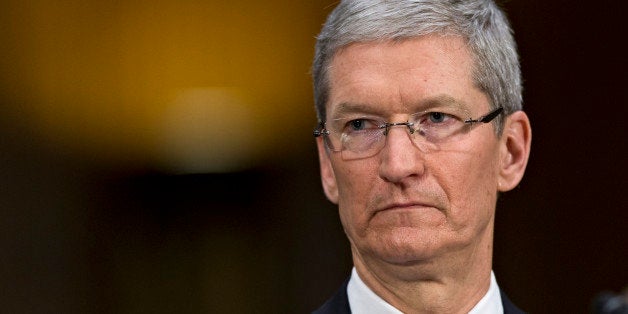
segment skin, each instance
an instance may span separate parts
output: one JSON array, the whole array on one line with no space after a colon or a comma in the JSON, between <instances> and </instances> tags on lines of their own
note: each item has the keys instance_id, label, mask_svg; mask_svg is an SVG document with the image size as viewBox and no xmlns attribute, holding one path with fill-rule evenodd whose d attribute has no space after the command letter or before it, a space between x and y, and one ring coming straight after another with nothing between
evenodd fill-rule
<instances>
[{"instance_id":1,"label":"skin","mask_svg":"<svg viewBox=\"0 0 628 314\"><path fill-rule=\"evenodd\" d=\"M350 241L354 264L362 280L376 293L393 306L406 313L466 313L479 301L489 288L492 259L493 229L497 192L510 190L518 184L524 173L530 150L531 133L529 119L520 111L507 116L503 133L498 137L492 124L479 125L463 140L434 151L425 151L412 144L405 127L391 127L383 149L376 156L355 160L342 160L341 154L328 150L320 137L317 141L323 187L328 198L339 206L341 222ZM472 83L472 58L462 39L454 36L428 36L397 42L357 43L344 48L333 57L330 69L330 93L327 105L327 120L346 114L347 107L362 114L375 115L391 122L405 122L409 114L427 109L435 111L452 103L475 118L490 112L488 97Z\"/></svg>"}]
</instances>

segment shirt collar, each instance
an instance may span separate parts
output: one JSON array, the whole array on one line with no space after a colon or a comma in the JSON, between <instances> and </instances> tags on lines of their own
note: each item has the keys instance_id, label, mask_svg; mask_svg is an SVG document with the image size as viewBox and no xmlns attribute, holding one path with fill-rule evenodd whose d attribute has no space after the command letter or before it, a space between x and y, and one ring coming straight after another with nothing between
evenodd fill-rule
<instances>
[{"instance_id":1,"label":"shirt collar","mask_svg":"<svg viewBox=\"0 0 628 314\"><path fill-rule=\"evenodd\" d=\"M403 313L385 301L377 295L362 281L354 267L347 287L347 291L351 312L357 314L365 313L390 314L401 314Z\"/></svg>"},{"instance_id":2,"label":"shirt collar","mask_svg":"<svg viewBox=\"0 0 628 314\"><path fill-rule=\"evenodd\" d=\"M401 314L403 313L385 301L371 290L361 279L354 266L347 288L347 292L350 306L352 313L358 314L365 313L390 314ZM491 270L491 279L489 289L483 297L468 314L503 314L503 307L499 290L494 274Z\"/></svg>"},{"instance_id":3,"label":"shirt collar","mask_svg":"<svg viewBox=\"0 0 628 314\"><path fill-rule=\"evenodd\" d=\"M491 280L490 284L489 289L482 299L479 301L469 313L470 314L503 314L503 306L498 285L497 284L493 271L491 271Z\"/></svg>"}]
</instances>

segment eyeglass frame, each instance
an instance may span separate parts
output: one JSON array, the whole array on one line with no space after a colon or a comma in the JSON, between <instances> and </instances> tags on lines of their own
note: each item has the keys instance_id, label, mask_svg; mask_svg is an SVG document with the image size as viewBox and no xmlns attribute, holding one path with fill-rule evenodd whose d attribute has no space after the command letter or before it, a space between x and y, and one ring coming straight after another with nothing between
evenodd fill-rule
<instances>
[{"instance_id":1,"label":"eyeglass frame","mask_svg":"<svg viewBox=\"0 0 628 314\"><path fill-rule=\"evenodd\" d=\"M503 112L504 108L501 106L488 113L475 119L469 118L463 121L465 124L472 125L476 123L488 123L492 121ZM412 128L415 123L407 121L405 122L385 122L377 127L381 129L385 129L383 133L384 136L387 136L388 132L391 127L398 126L406 126L412 135L417 130ZM323 136L328 136L330 133L330 131L326 129L326 121L321 121L318 126L313 132L314 137L317 138ZM327 147L331 149L335 152L342 152L343 149L337 151L328 146L332 144L326 142Z\"/></svg>"}]
</instances>

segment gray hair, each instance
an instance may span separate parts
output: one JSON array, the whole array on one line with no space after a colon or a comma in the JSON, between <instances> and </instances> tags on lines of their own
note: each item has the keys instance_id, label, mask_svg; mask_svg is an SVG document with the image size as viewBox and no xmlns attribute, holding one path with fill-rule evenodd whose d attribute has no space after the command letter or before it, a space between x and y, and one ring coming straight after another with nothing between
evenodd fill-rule
<instances>
[{"instance_id":1,"label":"gray hair","mask_svg":"<svg viewBox=\"0 0 628 314\"><path fill-rule=\"evenodd\" d=\"M478 88L488 96L491 108L503 107L506 115L522 109L521 78L519 62L516 46L509 23L505 15L492 0L342 0L329 16L317 39L315 54L312 70L316 111L319 121L325 121L329 87L328 68L335 54L341 49L353 43L366 42L400 41L406 39L433 34L461 36L465 40L474 60L473 79ZM501 116L496 119L498 134L503 127L503 120Z\"/></svg>"}]
</instances>

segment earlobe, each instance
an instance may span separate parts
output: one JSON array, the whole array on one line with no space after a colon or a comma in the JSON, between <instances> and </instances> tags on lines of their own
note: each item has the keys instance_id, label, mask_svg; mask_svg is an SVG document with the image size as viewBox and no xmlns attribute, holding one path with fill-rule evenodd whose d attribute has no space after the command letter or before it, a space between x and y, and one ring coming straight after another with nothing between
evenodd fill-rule
<instances>
[{"instance_id":1,"label":"earlobe","mask_svg":"<svg viewBox=\"0 0 628 314\"><path fill-rule=\"evenodd\" d=\"M317 145L319 158L321 177L323 188L326 195L329 200L334 204L338 204L338 189L334 171L331 162L329 154L322 138L317 138Z\"/></svg>"},{"instance_id":2,"label":"earlobe","mask_svg":"<svg viewBox=\"0 0 628 314\"><path fill-rule=\"evenodd\" d=\"M498 190L501 192L509 191L518 185L524 174L528 161L531 145L531 128L529 120L526 114L522 111L518 111L508 116L506 120L502 137L500 163L500 171L498 181Z\"/></svg>"}]
</instances>

